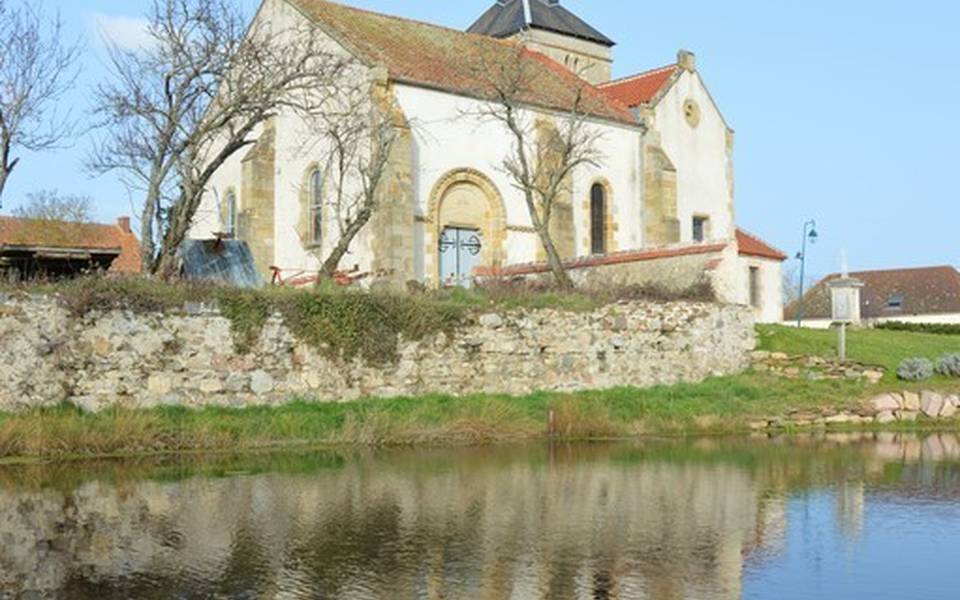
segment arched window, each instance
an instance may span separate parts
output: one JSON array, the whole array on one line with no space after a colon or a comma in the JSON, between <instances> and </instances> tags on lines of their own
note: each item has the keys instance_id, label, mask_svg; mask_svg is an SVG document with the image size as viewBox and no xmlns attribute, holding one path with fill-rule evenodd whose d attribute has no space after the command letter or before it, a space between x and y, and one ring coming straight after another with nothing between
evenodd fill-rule
<instances>
[{"instance_id":1,"label":"arched window","mask_svg":"<svg viewBox=\"0 0 960 600\"><path fill-rule=\"evenodd\" d=\"M319 170L315 170L311 173L310 180L309 198L310 222L310 239L313 244L321 244L323 235L323 182L322 175Z\"/></svg>"},{"instance_id":2,"label":"arched window","mask_svg":"<svg viewBox=\"0 0 960 600\"><path fill-rule=\"evenodd\" d=\"M225 233L226 233L232 236L237 236L238 215L236 194L232 190L227 193L225 212Z\"/></svg>"},{"instance_id":3,"label":"arched window","mask_svg":"<svg viewBox=\"0 0 960 600\"><path fill-rule=\"evenodd\" d=\"M591 191L590 210L590 219L591 253L597 255L606 253L606 190L602 184L593 184Z\"/></svg>"}]
</instances>

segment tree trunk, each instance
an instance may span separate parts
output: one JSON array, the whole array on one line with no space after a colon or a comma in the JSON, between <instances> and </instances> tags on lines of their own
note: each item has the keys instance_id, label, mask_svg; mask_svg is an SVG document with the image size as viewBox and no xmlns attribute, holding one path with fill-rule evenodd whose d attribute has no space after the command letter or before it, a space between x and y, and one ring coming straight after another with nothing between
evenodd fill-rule
<instances>
[{"instance_id":1,"label":"tree trunk","mask_svg":"<svg viewBox=\"0 0 960 600\"><path fill-rule=\"evenodd\" d=\"M567 290L573 289L575 285L565 267L548 231L548 223L543 223L542 227L538 229L538 234L547 256L547 262L558 286L562 289Z\"/></svg>"},{"instance_id":2,"label":"tree trunk","mask_svg":"<svg viewBox=\"0 0 960 600\"><path fill-rule=\"evenodd\" d=\"M0 127L4 132L0 141L0 171L0 208L2 208L2 202L3 194L7 180L19 161L19 158L10 160L11 144L10 136L6 132L5 128ZM0 113L0 124L2 124L2 113Z\"/></svg>"},{"instance_id":3,"label":"tree trunk","mask_svg":"<svg viewBox=\"0 0 960 600\"><path fill-rule=\"evenodd\" d=\"M161 243L159 253L155 261L154 273L165 280L175 279L179 274L179 267L177 253L186 238L192 219L177 218L175 215L171 220L168 230Z\"/></svg>"},{"instance_id":4,"label":"tree trunk","mask_svg":"<svg viewBox=\"0 0 960 600\"><path fill-rule=\"evenodd\" d=\"M575 288L574 283L564 267L562 259L553 242L549 229L549 219L551 215L549 210L545 210L542 216L536 205L535 199L532 191L528 189L525 193L525 199L532 222L547 256L547 261L556 283L561 289L568 290Z\"/></svg>"},{"instance_id":5,"label":"tree trunk","mask_svg":"<svg viewBox=\"0 0 960 600\"><path fill-rule=\"evenodd\" d=\"M151 190L148 194L141 213L141 270L143 274L148 274L152 273L154 262L155 252L154 233L153 229L156 210L157 197Z\"/></svg>"},{"instance_id":6,"label":"tree trunk","mask_svg":"<svg viewBox=\"0 0 960 600\"><path fill-rule=\"evenodd\" d=\"M187 184L182 186L177 200L170 218L168 228L163 237L155 263L154 273L166 280L176 278L179 274L179 266L177 254L188 234L201 200L203 187Z\"/></svg>"},{"instance_id":7,"label":"tree trunk","mask_svg":"<svg viewBox=\"0 0 960 600\"><path fill-rule=\"evenodd\" d=\"M325 259L321 268L319 282L325 279L332 279L339 269L340 262L349 250L349 248L356 236L367 224L372 216L373 211L370 206L372 203L372 199L367 201L367 206L360 211L355 219L348 224L330 255Z\"/></svg>"},{"instance_id":8,"label":"tree trunk","mask_svg":"<svg viewBox=\"0 0 960 600\"><path fill-rule=\"evenodd\" d=\"M9 174L6 168L0 166L0 208L2 208L2 203L3 193L7 179Z\"/></svg>"}]
</instances>

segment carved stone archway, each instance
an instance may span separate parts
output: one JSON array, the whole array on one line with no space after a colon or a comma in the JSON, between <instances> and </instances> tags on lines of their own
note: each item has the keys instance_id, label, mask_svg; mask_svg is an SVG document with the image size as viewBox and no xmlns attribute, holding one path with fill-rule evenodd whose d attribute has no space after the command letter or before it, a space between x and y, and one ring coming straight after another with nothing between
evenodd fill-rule
<instances>
[{"instance_id":1,"label":"carved stone archway","mask_svg":"<svg viewBox=\"0 0 960 600\"><path fill-rule=\"evenodd\" d=\"M425 239L426 248L424 265L426 281L431 285L439 287L439 241L443 228L452 226L475 229L479 232L483 245L481 267L501 267L505 258L505 245L507 234L505 205L502 197L495 185L485 174L473 169L463 168L450 171L438 180L431 192L425 224L426 228Z\"/></svg>"}]
</instances>

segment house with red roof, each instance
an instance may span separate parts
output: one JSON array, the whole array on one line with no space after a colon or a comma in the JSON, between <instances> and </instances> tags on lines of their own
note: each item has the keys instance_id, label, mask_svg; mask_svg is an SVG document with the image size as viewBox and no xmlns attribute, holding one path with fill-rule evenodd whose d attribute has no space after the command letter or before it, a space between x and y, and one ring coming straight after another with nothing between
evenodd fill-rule
<instances>
[{"instance_id":1,"label":"house with red roof","mask_svg":"<svg viewBox=\"0 0 960 600\"><path fill-rule=\"evenodd\" d=\"M57 278L70 277L91 272L106 272L120 274L137 274L141 269L140 244L130 225L129 217L122 217L114 224L106 224L6 217L0 217L0 274L6 279L16 281L35 278Z\"/></svg>"},{"instance_id":2,"label":"house with red roof","mask_svg":"<svg viewBox=\"0 0 960 600\"><path fill-rule=\"evenodd\" d=\"M781 319L780 263L785 257L754 236L739 231L734 220L734 133L708 90L692 53L682 50L669 65L613 80L615 42L560 0L497 0L464 31L322 0L265 0L255 18L274 27L308 28L355 66L348 75L369 84L372 93L403 124L391 153L389 181L381 209L355 239L340 267L367 282L379 277L400 284L413 281L429 286L470 285L476 277L541 272L545 256L523 196L503 166L515 143L507 127L482 115L497 97L487 74L509 63L529 79L519 95L518 120L532 132L555 129L575 111L586 113L589 131L596 136L600 160L579 166L569 177L563 200L552 210L551 227L556 248L580 278L603 281L654 282L681 288L708 278L723 300L753 305L758 320ZM327 158L331 140L322 139L294 114L283 114L262 128L256 145L227 162L212 180L191 235L205 240L227 231L249 244L260 273L269 281L299 281L318 270L323 257L337 244L343 221L342 188L347 185Z\"/></svg>"},{"instance_id":3,"label":"house with red roof","mask_svg":"<svg viewBox=\"0 0 960 600\"><path fill-rule=\"evenodd\" d=\"M850 273L849 276L862 282L860 315L867 324L890 321L931 324L960 324L960 272L953 266L928 267L874 270ZM804 327L827 328L832 325L831 297L829 284L843 275L836 273L824 278L805 294L802 302L794 302L785 310L785 318L792 323L802 315Z\"/></svg>"}]
</instances>

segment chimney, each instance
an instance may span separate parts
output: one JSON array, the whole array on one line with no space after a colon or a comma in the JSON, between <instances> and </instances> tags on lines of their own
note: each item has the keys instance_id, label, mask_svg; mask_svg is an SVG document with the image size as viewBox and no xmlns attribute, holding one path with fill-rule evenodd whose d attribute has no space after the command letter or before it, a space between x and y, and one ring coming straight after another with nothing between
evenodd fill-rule
<instances>
[{"instance_id":1,"label":"chimney","mask_svg":"<svg viewBox=\"0 0 960 600\"><path fill-rule=\"evenodd\" d=\"M678 53L677 58L677 65L687 71L692 72L696 72L696 55L690 51L681 49Z\"/></svg>"},{"instance_id":2,"label":"chimney","mask_svg":"<svg viewBox=\"0 0 960 600\"><path fill-rule=\"evenodd\" d=\"M118 218L117 223L118 227L125 233L132 233L131 228L131 222L130 217L126 216Z\"/></svg>"}]
</instances>

